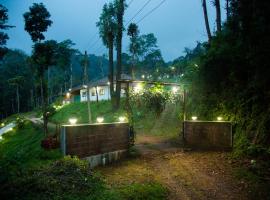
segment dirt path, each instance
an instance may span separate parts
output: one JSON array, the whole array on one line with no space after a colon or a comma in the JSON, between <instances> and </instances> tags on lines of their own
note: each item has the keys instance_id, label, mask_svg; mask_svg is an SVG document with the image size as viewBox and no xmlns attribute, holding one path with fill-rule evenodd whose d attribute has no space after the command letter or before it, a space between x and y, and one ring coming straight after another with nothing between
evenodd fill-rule
<instances>
[{"instance_id":1,"label":"dirt path","mask_svg":"<svg viewBox=\"0 0 270 200\"><path fill-rule=\"evenodd\" d=\"M129 184L134 182L141 183L156 181L167 187L170 193L168 199L173 200L201 200L209 199L218 200L234 200L248 199L243 191L243 185L233 178L232 171L229 160L227 159L228 153L222 152L201 152L185 151L176 144L173 145L172 142L161 138L150 136L138 136L136 145L136 149L140 151L141 155L135 159L131 159L109 166L97 169L105 176L108 184L115 185Z\"/></svg>"}]
</instances>

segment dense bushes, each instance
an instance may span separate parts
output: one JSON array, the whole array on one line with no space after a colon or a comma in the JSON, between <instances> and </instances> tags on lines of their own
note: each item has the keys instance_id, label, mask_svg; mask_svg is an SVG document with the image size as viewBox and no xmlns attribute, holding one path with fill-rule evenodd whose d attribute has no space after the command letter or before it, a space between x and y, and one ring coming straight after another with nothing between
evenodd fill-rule
<instances>
[{"instance_id":1,"label":"dense bushes","mask_svg":"<svg viewBox=\"0 0 270 200\"><path fill-rule=\"evenodd\" d=\"M28 199L26 200L35 199L81 199L117 199L113 197L116 195L109 195L109 191L105 187L103 182L100 177L96 176L90 169L88 163L77 158L66 157L54 162L49 165L46 165L39 169L32 170L28 170L20 176L13 181L6 185L5 196L10 199Z\"/></svg>"}]
</instances>

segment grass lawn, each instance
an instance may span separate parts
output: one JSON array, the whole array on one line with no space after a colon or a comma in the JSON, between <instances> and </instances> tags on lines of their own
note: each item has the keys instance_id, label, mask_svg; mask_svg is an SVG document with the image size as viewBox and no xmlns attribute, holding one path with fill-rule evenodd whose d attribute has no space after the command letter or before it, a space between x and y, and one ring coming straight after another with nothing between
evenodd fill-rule
<instances>
[{"instance_id":1,"label":"grass lawn","mask_svg":"<svg viewBox=\"0 0 270 200\"><path fill-rule=\"evenodd\" d=\"M138 107L132 106L134 121L135 131L139 134L148 134L167 137L177 137L181 131L182 126L179 115L181 107L176 104L168 104L165 109L160 116L156 116L156 114L148 109L143 107ZM79 123L88 123L88 115L87 102L79 103L73 103L64 106L53 115L49 120L55 123L65 124L69 124L69 118L77 118ZM91 102L91 109L92 119L95 123L97 117L103 117L105 123L117 122L120 115L121 116L127 116L124 106L124 99L121 103L121 108L117 111L113 110L112 106L110 101Z\"/></svg>"},{"instance_id":2,"label":"grass lawn","mask_svg":"<svg viewBox=\"0 0 270 200\"><path fill-rule=\"evenodd\" d=\"M88 111L87 102L79 103L81 102L76 102L64 106L53 115L50 119L52 122L64 124L68 124L70 118L77 118L79 124L80 123L88 123ZM125 116L126 114L123 108L117 111L114 111L111 105L110 101L101 101L99 102L91 102L91 106L92 122L96 122L97 117L103 117L105 123L108 122L108 123L113 122L117 122L119 117L121 116Z\"/></svg>"}]
</instances>

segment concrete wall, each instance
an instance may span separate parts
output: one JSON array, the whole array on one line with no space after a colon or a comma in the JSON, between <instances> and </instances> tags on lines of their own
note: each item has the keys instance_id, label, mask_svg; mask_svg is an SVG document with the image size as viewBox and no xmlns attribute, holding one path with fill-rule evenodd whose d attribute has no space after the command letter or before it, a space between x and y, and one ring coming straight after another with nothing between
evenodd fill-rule
<instances>
[{"instance_id":1,"label":"concrete wall","mask_svg":"<svg viewBox=\"0 0 270 200\"><path fill-rule=\"evenodd\" d=\"M183 135L185 143L187 146L195 148L213 149L217 149L230 150L232 147L232 126L230 122L214 122L194 121L185 121L183 125L184 135Z\"/></svg>"},{"instance_id":2,"label":"concrete wall","mask_svg":"<svg viewBox=\"0 0 270 200\"><path fill-rule=\"evenodd\" d=\"M61 131L61 149L64 155L71 155L80 157L89 160L92 167L101 164L105 164L121 158L129 148L130 137L129 134L129 127L128 123L113 123L111 124L97 124L77 125L73 126L69 125L62 126Z\"/></svg>"}]
</instances>

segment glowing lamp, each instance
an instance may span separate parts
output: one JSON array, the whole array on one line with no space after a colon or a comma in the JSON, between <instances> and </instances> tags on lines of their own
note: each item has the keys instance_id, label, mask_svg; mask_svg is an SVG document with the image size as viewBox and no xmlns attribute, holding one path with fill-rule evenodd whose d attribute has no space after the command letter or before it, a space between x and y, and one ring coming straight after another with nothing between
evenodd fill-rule
<instances>
[{"instance_id":1,"label":"glowing lamp","mask_svg":"<svg viewBox=\"0 0 270 200\"><path fill-rule=\"evenodd\" d=\"M77 119L75 118L70 118L69 121L71 125L75 125L77 123Z\"/></svg>"},{"instance_id":2,"label":"glowing lamp","mask_svg":"<svg viewBox=\"0 0 270 200\"><path fill-rule=\"evenodd\" d=\"M102 117L97 117L97 121L98 123L102 123L104 120L104 118Z\"/></svg>"},{"instance_id":3,"label":"glowing lamp","mask_svg":"<svg viewBox=\"0 0 270 200\"><path fill-rule=\"evenodd\" d=\"M123 122L127 119L125 117L121 116L119 118L119 122Z\"/></svg>"},{"instance_id":4,"label":"glowing lamp","mask_svg":"<svg viewBox=\"0 0 270 200\"><path fill-rule=\"evenodd\" d=\"M178 88L177 87L173 87L172 90L173 93L175 94L178 90Z\"/></svg>"},{"instance_id":5,"label":"glowing lamp","mask_svg":"<svg viewBox=\"0 0 270 200\"><path fill-rule=\"evenodd\" d=\"M1 127L5 126L5 124L3 123L1 123Z\"/></svg>"},{"instance_id":6,"label":"glowing lamp","mask_svg":"<svg viewBox=\"0 0 270 200\"><path fill-rule=\"evenodd\" d=\"M14 128L9 128L8 131L12 131L13 129Z\"/></svg>"},{"instance_id":7,"label":"glowing lamp","mask_svg":"<svg viewBox=\"0 0 270 200\"><path fill-rule=\"evenodd\" d=\"M107 82L107 85L110 85L110 82Z\"/></svg>"},{"instance_id":8,"label":"glowing lamp","mask_svg":"<svg viewBox=\"0 0 270 200\"><path fill-rule=\"evenodd\" d=\"M222 121L224 119L221 117L217 117L218 122L219 121Z\"/></svg>"},{"instance_id":9,"label":"glowing lamp","mask_svg":"<svg viewBox=\"0 0 270 200\"><path fill-rule=\"evenodd\" d=\"M143 80L145 77L145 75L140 76L142 77Z\"/></svg>"},{"instance_id":10,"label":"glowing lamp","mask_svg":"<svg viewBox=\"0 0 270 200\"><path fill-rule=\"evenodd\" d=\"M3 138L0 134L0 142Z\"/></svg>"},{"instance_id":11,"label":"glowing lamp","mask_svg":"<svg viewBox=\"0 0 270 200\"><path fill-rule=\"evenodd\" d=\"M68 91L66 94L67 99L68 98L70 98L70 94L71 95Z\"/></svg>"},{"instance_id":12,"label":"glowing lamp","mask_svg":"<svg viewBox=\"0 0 270 200\"><path fill-rule=\"evenodd\" d=\"M198 119L197 116L192 116L192 120L195 121Z\"/></svg>"},{"instance_id":13,"label":"glowing lamp","mask_svg":"<svg viewBox=\"0 0 270 200\"><path fill-rule=\"evenodd\" d=\"M134 88L134 92L137 93L141 92L143 88L142 84L137 84Z\"/></svg>"}]
</instances>

